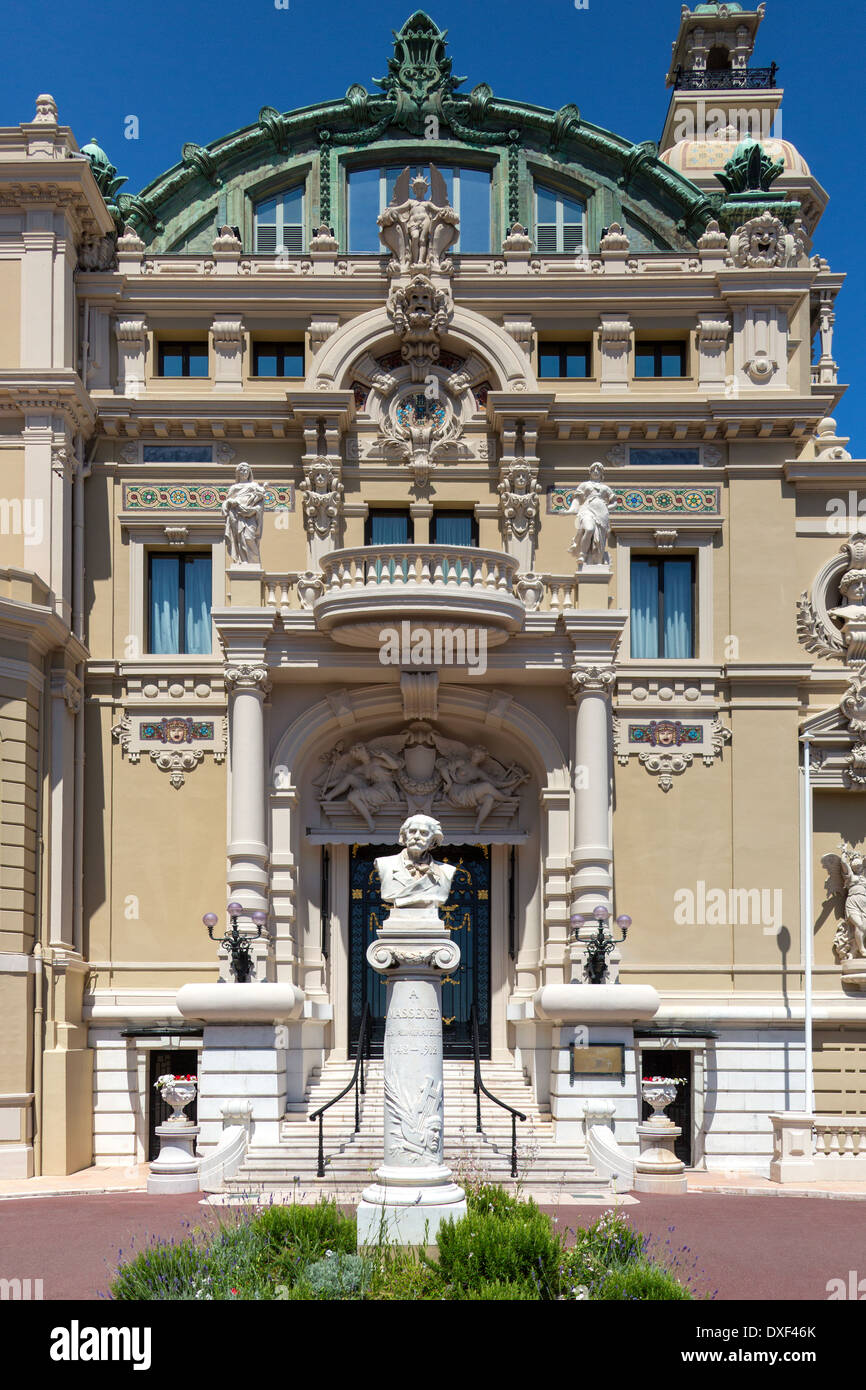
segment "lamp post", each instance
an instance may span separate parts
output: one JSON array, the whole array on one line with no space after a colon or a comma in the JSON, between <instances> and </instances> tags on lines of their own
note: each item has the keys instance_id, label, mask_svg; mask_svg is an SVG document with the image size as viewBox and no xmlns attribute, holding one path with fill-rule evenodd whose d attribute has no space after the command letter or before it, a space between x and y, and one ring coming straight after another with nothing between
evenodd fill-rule
<instances>
[{"instance_id":1,"label":"lamp post","mask_svg":"<svg viewBox=\"0 0 866 1390\"><path fill-rule=\"evenodd\" d=\"M630 916L623 914L616 918L616 923L622 934L618 941L607 926L611 911L604 905L600 905L593 909L592 916L598 923L596 931L584 944L586 948L585 973L588 982L594 984L602 984L607 970L607 958L617 945L625 941L632 920ZM588 921L582 914L575 914L570 918L573 938L578 941L580 931Z\"/></svg>"},{"instance_id":2,"label":"lamp post","mask_svg":"<svg viewBox=\"0 0 866 1390\"><path fill-rule=\"evenodd\" d=\"M231 968L237 983L249 983L253 967L251 948L252 942L261 937L269 914L259 908L250 914L252 922L256 925L256 933L252 936L242 933L238 927L237 920L245 911L243 905L235 900L226 905L231 922L231 930L222 937L218 943L229 952ZM213 932L219 921L217 914L210 912L203 915L202 920L212 941L218 941Z\"/></svg>"}]
</instances>

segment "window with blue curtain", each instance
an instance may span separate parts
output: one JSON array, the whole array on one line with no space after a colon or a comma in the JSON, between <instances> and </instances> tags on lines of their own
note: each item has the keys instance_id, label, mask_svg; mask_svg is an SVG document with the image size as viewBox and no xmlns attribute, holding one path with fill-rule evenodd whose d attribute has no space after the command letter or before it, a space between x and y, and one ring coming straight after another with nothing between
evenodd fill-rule
<instances>
[{"instance_id":1,"label":"window with blue curtain","mask_svg":"<svg viewBox=\"0 0 866 1390\"><path fill-rule=\"evenodd\" d=\"M386 545L390 544L403 545L410 543L411 520L409 512L394 510L371 510L367 517L365 544L370 545Z\"/></svg>"},{"instance_id":2,"label":"window with blue curtain","mask_svg":"<svg viewBox=\"0 0 866 1390\"><path fill-rule=\"evenodd\" d=\"M149 558L149 652L156 654L209 654L211 649L212 562L210 553L175 555L154 553Z\"/></svg>"},{"instance_id":3,"label":"window with blue curtain","mask_svg":"<svg viewBox=\"0 0 866 1390\"><path fill-rule=\"evenodd\" d=\"M474 546L478 545L477 532L477 524L473 511L434 510L431 537L432 543L450 546Z\"/></svg>"},{"instance_id":4,"label":"window with blue curtain","mask_svg":"<svg viewBox=\"0 0 866 1390\"><path fill-rule=\"evenodd\" d=\"M409 511L388 510L372 511L368 514L365 530L365 544L375 546L404 546L411 543L413 534L413 525ZM381 578L384 567L393 581L396 562L394 558L384 561L378 556L374 563L377 581ZM405 578L408 568L408 562L405 558L400 566Z\"/></svg>"},{"instance_id":5,"label":"window with blue curtain","mask_svg":"<svg viewBox=\"0 0 866 1390\"><path fill-rule=\"evenodd\" d=\"M662 658L685 659L694 657L694 562L692 558L664 559L657 557L633 557L631 563L631 604L630 621L632 658L645 659Z\"/></svg>"}]
</instances>

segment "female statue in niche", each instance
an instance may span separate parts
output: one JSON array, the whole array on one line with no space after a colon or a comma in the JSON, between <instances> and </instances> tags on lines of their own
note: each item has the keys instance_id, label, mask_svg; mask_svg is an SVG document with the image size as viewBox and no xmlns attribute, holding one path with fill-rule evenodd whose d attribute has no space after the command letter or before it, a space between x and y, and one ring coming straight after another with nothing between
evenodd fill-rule
<instances>
[{"instance_id":1,"label":"female statue in niche","mask_svg":"<svg viewBox=\"0 0 866 1390\"><path fill-rule=\"evenodd\" d=\"M610 527L610 507L615 495L612 489L604 483L604 469L602 463L596 462L590 467L589 480L579 485L568 512L575 517L575 536L569 547L570 552L576 556L580 564L603 565L606 559L606 548Z\"/></svg>"},{"instance_id":2,"label":"female statue in niche","mask_svg":"<svg viewBox=\"0 0 866 1390\"><path fill-rule=\"evenodd\" d=\"M222 504L222 511L226 518L225 534L226 542L232 565L260 566L260 542L262 533L265 491L261 484L254 481L250 464L241 461L236 468L235 480Z\"/></svg>"}]
</instances>

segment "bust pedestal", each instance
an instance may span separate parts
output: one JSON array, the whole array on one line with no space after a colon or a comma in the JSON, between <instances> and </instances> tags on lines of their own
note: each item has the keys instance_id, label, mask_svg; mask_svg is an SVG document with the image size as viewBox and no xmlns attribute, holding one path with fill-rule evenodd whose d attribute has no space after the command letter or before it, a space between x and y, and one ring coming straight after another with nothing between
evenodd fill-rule
<instances>
[{"instance_id":1,"label":"bust pedestal","mask_svg":"<svg viewBox=\"0 0 866 1390\"><path fill-rule=\"evenodd\" d=\"M434 1247L440 1222L466 1215L465 1196L445 1164L443 1152L443 1085L441 976L456 969L460 959L459 947L453 942L435 907L393 909L366 953L371 966L389 978L384 1050L384 1161L376 1174L376 1182L364 1190L357 1214L359 1248L382 1243Z\"/></svg>"}]
</instances>

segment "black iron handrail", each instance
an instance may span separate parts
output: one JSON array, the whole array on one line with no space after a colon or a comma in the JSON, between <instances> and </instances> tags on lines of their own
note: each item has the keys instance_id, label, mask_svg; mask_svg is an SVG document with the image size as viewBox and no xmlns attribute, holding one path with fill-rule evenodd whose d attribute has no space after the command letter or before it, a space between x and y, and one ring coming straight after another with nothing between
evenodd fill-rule
<instances>
[{"instance_id":1,"label":"black iron handrail","mask_svg":"<svg viewBox=\"0 0 866 1390\"><path fill-rule=\"evenodd\" d=\"M675 75L674 86L678 90L754 90L775 88L778 65L774 63L770 67L758 68L702 69L685 72L680 67Z\"/></svg>"},{"instance_id":2,"label":"black iron handrail","mask_svg":"<svg viewBox=\"0 0 866 1390\"><path fill-rule=\"evenodd\" d=\"M325 1112L345 1096L354 1085L355 1093L355 1116L354 1133L358 1134L360 1127L360 1108L359 1095L365 1095L365 1075L364 1066L365 1056L369 1061L372 1029L372 1021L369 1002L364 1003L361 1018L354 1071L351 1079L342 1091L308 1117L311 1122L319 1120L318 1143L317 1177L325 1177L325 1166L323 1136L323 1119Z\"/></svg>"},{"instance_id":3,"label":"black iron handrail","mask_svg":"<svg viewBox=\"0 0 866 1390\"><path fill-rule=\"evenodd\" d=\"M474 1092L476 1096L476 1133L482 1133L481 1112L481 1092L494 1103L510 1113L512 1126L511 1177L518 1177L517 1160L516 1123L517 1119L524 1121L528 1117L492 1094L484 1084L481 1077L480 1045L477 1006L473 1002L470 1012L474 1061Z\"/></svg>"}]
</instances>

